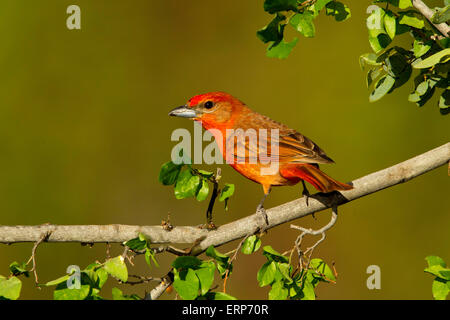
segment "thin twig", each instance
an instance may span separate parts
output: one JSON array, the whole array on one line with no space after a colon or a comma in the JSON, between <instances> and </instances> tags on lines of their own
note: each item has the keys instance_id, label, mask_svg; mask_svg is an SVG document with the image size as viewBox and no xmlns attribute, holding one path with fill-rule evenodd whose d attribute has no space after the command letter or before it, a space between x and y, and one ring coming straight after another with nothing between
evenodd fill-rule
<instances>
[{"instance_id":1,"label":"thin twig","mask_svg":"<svg viewBox=\"0 0 450 320\"><path fill-rule=\"evenodd\" d=\"M302 231L301 233L297 238L295 242L295 247L297 250L299 261L298 267L302 269L303 267L303 257L307 257L306 269L308 269L312 254L316 247L322 242L323 242L326 237L326 233L330 228L334 226L337 220L338 215L337 210L337 205L332 206L332 215L330 220L328 224L317 230L309 229L294 225L291 224L291 228ZM301 243L305 235L321 235L321 238L317 241L313 245L303 252L302 253L301 247ZM308 252L310 254L307 256Z\"/></svg>"},{"instance_id":2,"label":"thin twig","mask_svg":"<svg viewBox=\"0 0 450 320\"><path fill-rule=\"evenodd\" d=\"M437 24L432 22L432 16L434 15L434 11L429 8L422 0L413 0L412 3L415 8L427 19L429 20L431 24L439 30L442 34L443 35L448 38L450 33L450 28L448 24L444 22L444 23Z\"/></svg>"},{"instance_id":3,"label":"thin twig","mask_svg":"<svg viewBox=\"0 0 450 320\"><path fill-rule=\"evenodd\" d=\"M163 280L162 278L154 277L145 277L137 275L130 275L127 277L131 278L139 279L136 281L131 281L129 280L125 282L120 282L124 284L134 285L151 282L154 281L158 282L162 282Z\"/></svg>"},{"instance_id":4,"label":"thin twig","mask_svg":"<svg viewBox=\"0 0 450 320\"><path fill-rule=\"evenodd\" d=\"M27 262L27 266L32 260L32 269L29 271L33 271L33 272L35 279L35 284L37 285L39 284L38 279L38 277L36 265L36 257L35 259L36 251L37 249L40 244L48 239L51 233L50 231L41 235L40 239L37 241L35 243L32 249L32 253L31 256Z\"/></svg>"},{"instance_id":5,"label":"thin twig","mask_svg":"<svg viewBox=\"0 0 450 320\"><path fill-rule=\"evenodd\" d=\"M230 259L229 264L230 266L237 257L237 253L238 254L240 249L245 241L246 240L252 235L255 233L250 233L241 240L235 250L233 250L234 252L233 256ZM226 271L224 278L223 288L223 292L226 293L226 285L230 269L228 268ZM260 229L258 227L255 232Z\"/></svg>"}]
</instances>

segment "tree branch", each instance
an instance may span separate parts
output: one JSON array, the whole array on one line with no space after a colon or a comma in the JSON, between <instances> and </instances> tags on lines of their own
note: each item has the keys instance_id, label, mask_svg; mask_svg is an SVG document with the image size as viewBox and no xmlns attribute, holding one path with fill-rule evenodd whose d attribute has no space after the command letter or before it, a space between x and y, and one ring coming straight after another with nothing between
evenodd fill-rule
<instances>
[{"instance_id":1,"label":"tree branch","mask_svg":"<svg viewBox=\"0 0 450 320\"><path fill-rule=\"evenodd\" d=\"M450 28L446 22L438 24L433 23L431 19L434 13L434 11L429 8L422 0L412 0L413 6L425 17L430 21L430 23L434 25L445 37L449 37L450 32Z\"/></svg>"},{"instance_id":2,"label":"tree branch","mask_svg":"<svg viewBox=\"0 0 450 320\"><path fill-rule=\"evenodd\" d=\"M191 255L198 255L212 245L217 246L242 238L253 232L262 223L260 214L253 214L219 227L215 230L208 230L187 226L176 226L170 231L165 230L162 226L103 225L51 225L29 226L0 226L0 243L33 242L39 241L43 233L51 232L46 242L120 243L137 237L140 232L146 235L152 244L183 243L196 243L190 252ZM352 182L354 189L337 193L324 194L318 193L310 196L308 206L304 197L267 210L269 222L268 229L276 226L326 209L336 205L340 205L370 194L398 184L403 183L449 162L450 158L450 142L437 148L386 169L367 175Z\"/></svg>"}]
</instances>

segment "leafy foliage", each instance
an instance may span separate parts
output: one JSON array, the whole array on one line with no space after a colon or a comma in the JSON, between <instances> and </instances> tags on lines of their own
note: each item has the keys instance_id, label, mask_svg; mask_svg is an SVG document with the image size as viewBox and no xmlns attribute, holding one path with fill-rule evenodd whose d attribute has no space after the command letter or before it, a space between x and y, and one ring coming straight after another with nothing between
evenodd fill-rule
<instances>
[{"instance_id":1,"label":"leafy foliage","mask_svg":"<svg viewBox=\"0 0 450 320\"><path fill-rule=\"evenodd\" d=\"M408 100L415 103L420 107L432 98L437 89L440 93L439 106L440 113L444 115L449 113L448 94L449 81L448 77L450 54L449 39L440 37L435 28L417 11L409 8L413 6L411 0L377 0L373 2L386 4L385 8L373 4L370 8L370 14L367 19L367 25L369 36L369 43L374 53L363 54L360 58L361 69L366 72L366 85L372 91L369 97L369 101L374 102L379 100L405 84L413 75L414 70L419 74L414 77L414 91L409 95ZM414 40L410 48L405 48L392 44L399 36L406 33Z\"/></svg>"},{"instance_id":2,"label":"leafy foliage","mask_svg":"<svg viewBox=\"0 0 450 320\"><path fill-rule=\"evenodd\" d=\"M157 267L159 267L159 265L157 261L156 262L155 254L154 250L150 247L150 241L146 238L144 234L140 233L139 233L138 237L125 242L124 243L125 247L126 246L131 250L135 252L140 252L144 251L145 260L149 267L152 267L152 263Z\"/></svg>"},{"instance_id":3,"label":"leafy foliage","mask_svg":"<svg viewBox=\"0 0 450 320\"><path fill-rule=\"evenodd\" d=\"M232 300L236 299L228 294L211 291L216 269L223 278L227 270L231 270L231 265L229 262L229 257L219 252L211 246L207 249L206 254L214 259L214 261L203 261L196 257L190 256L183 256L179 257L171 264L174 269L174 279L173 286L181 298L185 300Z\"/></svg>"},{"instance_id":4,"label":"leafy foliage","mask_svg":"<svg viewBox=\"0 0 450 320\"><path fill-rule=\"evenodd\" d=\"M284 40L284 33L286 26L290 26L295 30L305 37L315 37L315 29L314 20L322 10L326 15L334 17L336 21L344 21L351 17L350 9L344 4L338 1L330 0L264 0L264 10L270 14L274 15L271 21L268 25L257 31L257 37L263 42L269 44L266 51L267 57L283 59L287 58L298 42L298 38L294 37L291 41Z\"/></svg>"},{"instance_id":5,"label":"leafy foliage","mask_svg":"<svg viewBox=\"0 0 450 320\"><path fill-rule=\"evenodd\" d=\"M214 173L208 171L196 169L189 164L175 164L171 161L162 164L159 174L159 181L164 185L168 186L173 185L174 187L174 192L176 199L194 198L199 201L203 201L208 198L209 192L214 188L210 188L210 184L218 183L219 177L215 177ZM233 195L235 188L234 184L225 184L220 192L219 201L224 202L225 204L225 209L228 210L228 202L231 196Z\"/></svg>"},{"instance_id":6,"label":"leafy foliage","mask_svg":"<svg viewBox=\"0 0 450 320\"><path fill-rule=\"evenodd\" d=\"M420 13L414 9L411 0L374 0L372 5L368 9L369 15L366 23L368 31L369 44L374 53L361 55L360 60L362 70L366 72L366 83L371 92L369 96L369 101L374 102L391 93L409 81L415 69L419 74L414 77L414 91L409 95L408 100L415 103L420 107L430 100L436 92L440 96L438 104L441 115L445 115L450 112L449 101L449 83L448 76L450 61L450 39L441 35ZM265 0L264 5L264 10L273 15L271 22L266 26L256 32L260 40L268 44L266 56L282 59L287 58L297 43L299 38L293 38L290 42L284 39L286 27L290 26L306 38L314 37L316 33L314 19L322 12L339 22L344 21L351 17L351 11L344 3L332 0ZM436 8L432 20L435 24L448 21L450 16L450 4L445 0L442 8ZM392 43L402 34L408 34L413 40L410 48L404 48Z\"/></svg>"},{"instance_id":7,"label":"leafy foliage","mask_svg":"<svg viewBox=\"0 0 450 320\"><path fill-rule=\"evenodd\" d=\"M427 256L426 259L428 266L424 271L435 276L432 285L432 292L434 299L439 300L445 300L448 295L450 291L450 268L447 268L446 264L443 259L437 256Z\"/></svg>"},{"instance_id":8,"label":"leafy foliage","mask_svg":"<svg viewBox=\"0 0 450 320\"><path fill-rule=\"evenodd\" d=\"M19 297L22 285L22 282L15 276L11 276L8 278L1 276L0 277L0 299L13 300L17 300Z\"/></svg>"},{"instance_id":9,"label":"leafy foliage","mask_svg":"<svg viewBox=\"0 0 450 320\"><path fill-rule=\"evenodd\" d=\"M258 282L261 287L270 286L269 297L270 300L284 300L288 299L295 300L315 300L315 289L319 282L335 282L336 278L330 267L321 259L311 259L308 267L300 270L290 264L289 258L279 253L270 246L263 247L263 255L266 257L267 261L260 269L257 274L257 278Z\"/></svg>"}]
</instances>

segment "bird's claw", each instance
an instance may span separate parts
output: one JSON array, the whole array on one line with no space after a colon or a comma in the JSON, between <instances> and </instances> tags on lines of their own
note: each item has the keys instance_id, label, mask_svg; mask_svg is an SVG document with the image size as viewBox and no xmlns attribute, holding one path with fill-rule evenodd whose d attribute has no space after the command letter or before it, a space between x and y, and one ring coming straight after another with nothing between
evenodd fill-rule
<instances>
[{"instance_id":1,"label":"bird's claw","mask_svg":"<svg viewBox=\"0 0 450 320\"><path fill-rule=\"evenodd\" d=\"M265 208L262 206L258 206L257 211L257 213L261 215L264 221L260 226L259 229L260 229L260 233L266 233L267 228L268 230L269 223L267 214Z\"/></svg>"},{"instance_id":2,"label":"bird's claw","mask_svg":"<svg viewBox=\"0 0 450 320\"><path fill-rule=\"evenodd\" d=\"M310 195L309 191L306 186L304 182L305 181L302 181L303 185L303 187L302 196L306 197L306 205L309 206L309 199Z\"/></svg>"},{"instance_id":3,"label":"bird's claw","mask_svg":"<svg viewBox=\"0 0 450 320\"><path fill-rule=\"evenodd\" d=\"M208 222L204 224L198 226L198 228L203 229L211 230L215 230L219 227L217 226L211 221L209 222Z\"/></svg>"}]
</instances>

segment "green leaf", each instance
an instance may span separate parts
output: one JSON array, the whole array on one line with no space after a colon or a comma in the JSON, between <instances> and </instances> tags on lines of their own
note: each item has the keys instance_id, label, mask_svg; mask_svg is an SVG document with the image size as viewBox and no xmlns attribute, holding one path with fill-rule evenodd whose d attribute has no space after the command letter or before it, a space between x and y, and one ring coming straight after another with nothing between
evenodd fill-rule
<instances>
[{"instance_id":1,"label":"green leaf","mask_svg":"<svg viewBox=\"0 0 450 320\"><path fill-rule=\"evenodd\" d=\"M276 12L285 11L296 11L297 9L297 0L265 0L264 3L264 10L272 14Z\"/></svg>"},{"instance_id":2,"label":"green leaf","mask_svg":"<svg viewBox=\"0 0 450 320\"><path fill-rule=\"evenodd\" d=\"M190 268L194 269L199 267L202 263L202 261L196 257L192 256L179 256L181 257L177 257L173 262L171 266L177 269L183 268L185 269Z\"/></svg>"},{"instance_id":3,"label":"green leaf","mask_svg":"<svg viewBox=\"0 0 450 320\"><path fill-rule=\"evenodd\" d=\"M395 77L399 77L402 73L406 71L406 69L409 65L405 56L399 53L395 53L386 58L385 62L388 69L390 73L394 75Z\"/></svg>"},{"instance_id":4,"label":"green leaf","mask_svg":"<svg viewBox=\"0 0 450 320\"><path fill-rule=\"evenodd\" d=\"M381 33L375 36L369 36L369 43L374 52L378 53L387 47L391 42L391 40L389 36L383 33Z\"/></svg>"},{"instance_id":5,"label":"green leaf","mask_svg":"<svg viewBox=\"0 0 450 320\"><path fill-rule=\"evenodd\" d=\"M221 253L214 248L214 246L210 246L206 251L206 255L223 264L229 263L228 262L230 258L228 256Z\"/></svg>"},{"instance_id":6,"label":"green leaf","mask_svg":"<svg viewBox=\"0 0 450 320\"><path fill-rule=\"evenodd\" d=\"M226 184L222 190L219 199L219 201L223 201L228 198L232 196L234 193L235 188L234 184Z\"/></svg>"},{"instance_id":7,"label":"green leaf","mask_svg":"<svg viewBox=\"0 0 450 320\"><path fill-rule=\"evenodd\" d=\"M282 281L278 281L274 283L273 283L270 291L269 292L269 299L272 300L286 300L289 294L289 290L285 287L283 282Z\"/></svg>"},{"instance_id":8,"label":"green leaf","mask_svg":"<svg viewBox=\"0 0 450 320\"><path fill-rule=\"evenodd\" d=\"M399 4L395 4L401 9L407 9L405 8L411 7L413 6L411 0L391 0L394 4L397 3Z\"/></svg>"},{"instance_id":9,"label":"green leaf","mask_svg":"<svg viewBox=\"0 0 450 320\"><path fill-rule=\"evenodd\" d=\"M326 15L329 15L334 16L336 21L344 21L351 17L351 12L349 8L344 4L340 2L336 1L334 1L326 4Z\"/></svg>"},{"instance_id":10,"label":"green leaf","mask_svg":"<svg viewBox=\"0 0 450 320\"><path fill-rule=\"evenodd\" d=\"M418 69L422 69L429 68L433 66L446 60L449 55L450 57L450 48L448 48L440 51L430 56L423 60L417 60L411 65L415 68Z\"/></svg>"},{"instance_id":11,"label":"green leaf","mask_svg":"<svg viewBox=\"0 0 450 320\"><path fill-rule=\"evenodd\" d=\"M155 253L151 248L147 248L145 252L145 259L147 264L151 267L151 261L153 261L154 265L157 267L159 267L159 265L157 261L156 260Z\"/></svg>"},{"instance_id":12,"label":"green leaf","mask_svg":"<svg viewBox=\"0 0 450 320\"><path fill-rule=\"evenodd\" d=\"M67 288L66 283L67 282L63 282L59 284L58 285L53 293L54 299L55 300L83 300L87 298L89 294L90 290L90 286L86 284L85 285L81 285L80 289L71 288L71 289Z\"/></svg>"},{"instance_id":13,"label":"green leaf","mask_svg":"<svg viewBox=\"0 0 450 320\"><path fill-rule=\"evenodd\" d=\"M122 282L126 282L128 279L128 271L124 261L124 258L121 256L117 256L117 257L106 260L106 261L103 267L106 272L110 275L122 281Z\"/></svg>"},{"instance_id":14,"label":"green leaf","mask_svg":"<svg viewBox=\"0 0 450 320\"><path fill-rule=\"evenodd\" d=\"M25 262L19 263L15 261L9 265L10 272L15 276L23 274L27 277L29 276L29 273L26 268L26 264Z\"/></svg>"},{"instance_id":15,"label":"green leaf","mask_svg":"<svg viewBox=\"0 0 450 320\"><path fill-rule=\"evenodd\" d=\"M21 290L22 284L22 283L17 277L13 276L8 279L2 276L0 276L0 298L11 300L16 300L19 298Z\"/></svg>"},{"instance_id":16,"label":"green leaf","mask_svg":"<svg viewBox=\"0 0 450 320\"><path fill-rule=\"evenodd\" d=\"M428 256L424 259L427 261L429 267L436 265L439 265L445 268L446 266L446 265L443 259L438 256Z\"/></svg>"},{"instance_id":17,"label":"green leaf","mask_svg":"<svg viewBox=\"0 0 450 320\"><path fill-rule=\"evenodd\" d=\"M125 242L124 241L124 245L128 247L131 250L135 251L139 251L143 250L147 248L147 241L145 240L141 240L140 237L139 237L132 239Z\"/></svg>"},{"instance_id":18,"label":"green leaf","mask_svg":"<svg viewBox=\"0 0 450 320\"><path fill-rule=\"evenodd\" d=\"M100 268L95 271L98 281L97 279L97 286L100 290L108 279L108 273L102 268Z\"/></svg>"},{"instance_id":19,"label":"green leaf","mask_svg":"<svg viewBox=\"0 0 450 320\"><path fill-rule=\"evenodd\" d=\"M175 272L173 286L182 299L187 300L191 300L195 299L198 295L200 286L200 282L194 270L190 269L184 269L179 272L177 271Z\"/></svg>"},{"instance_id":20,"label":"green leaf","mask_svg":"<svg viewBox=\"0 0 450 320\"><path fill-rule=\"evenodd\" d=\"M86 299L87 300L107 300L105 299L99 295L100 291L100 290L96 288L92 288L92 290L90 294Z\"/></svg>"},{"instance_id":21,"label":"green leaf","mask_svg":"<svg viewBox=\"0 0 450 320\"><path fill-rule=\"evenodd\" d=\"M373 53L367 53L362 55L361 55L359 59L361 69L363 70L365 69L365 65L374 66L379 66L383 63L377 61L377 55Z\"/></svg>"},{"instance_id":22,"label":"green leaf","mask_svg":"<svg viewBox=\"0 0 450 320\"><path fill-rule=\"evenodd\" d=\"M217 263L217 268L222 278L224 278L228 270L228 274L230 274L233 268L232 264L229 263L230 259L228 256L223 254L219 252L212 246L211 246L205 251L206 255L213 258Z\"/></svg>"},{"instance_id":23,"label":"green leaf","mask_svg":"<svg viewBox=\"0 0 450 320\"><path fill-rule=\"evenodd\" d=\"M417 40L417 38L414 42L413 47L414 56L417 58L419 58L425 54L430 50L432 42L430 41L425 42L425 43L421 40Z\"/></svg>"},{"instance_id":24,"label":"green leaf","mask_svg":"<svg viewBox=\"0 0 450 320\"><path fill-rule=\"evenodd\" d=\"M140 297L134 294L130 295L124 295L122 291L119 288L115 287L113 288L112 289L112 296L113 300L142 300Z\"/></svg>"},{"instance_id":25,"label":"green leaf","mask_svg":"<svg viewBox=\"0 0 450 320\"><path fill-rule=\"evenodd\" d=\"M279 253L270 246L264 246L263 251L263 255L270 261L274 261L278 262L287 263L289 262L289 259Z\"/></svg>"},{"instance_id":26,"label":"green leaf","mask_svg":"<svg viewBox=\"0 0 450 320\"><path fill-rule=\"evenodd\" d=\"M369 100L370 102L374 102L380 100L383 96L387 94L393 86L395 82L395 78L389 75L385 75L379 79L375 85L375 88L371 94L370 93Z\"/></svg>"},{"instance_id":27,"label":"green leaf","mask_svg":"<svg viewBox=\"0 0 450 320\"><path fill-rule=\"evenodd\" d=\"M172 185L175 183L183 165L184 164L178 164L180 165L174 164L171 160L170 162L164 163L161 168L160 170L159 177L159 182L163 184L164 185Z\"/></svg>"},{"instance_id":28,"label":"green leaf","mask_svg":"<svg viewBox=\"0 0 450 320\"><path fill-rule=\"evenodd\" d=\"M401 9L405 9L412 6L412 4L411 0L380 0L376 2L387 2Z\"/></svg>"},{"instance_id":29,"label":"green leaf","mask_svg":"<svg viewBox=\"0 0 450 320\"><path fill-rule=\"evenodd\" d=\"M269 285L274 281L277 270L276 265L274 261L268 261L260 268L257 274L257 279L260 287L265 287L263 286Z\"/></svg>"},{"instance_id":30,"label":"green leaf","mask_svg":"<svg viewBox=\"0 0 450 320\"><path fill-rule=\"evenodd\" d=\"M294 38L291 42L287 42L283 40L278 43L270 45L267 49L266 53L267 57L274 58L283 59L287 58L292 50L295 46L298 40L298 38Z\"/></svg>"},{"instance_id":31,"label":"green leaf","mask_svg":"<svg viewBox=\"0 0 450 320\"><path fill-rule=\"evenodd\" d=\"M334 0L317 0L314 4L314 8L312 9L318 13L321 10L329 3Z\"/></svg>"},{"instance_id":32,"label":"green leaf","mask_svg":"<svg viewBox=\"0 0 450 320\"><path fill-rule=\"evenodd\" d=\"M210 288L214 281L215 265L213 262L204 262L195 272L199 280L200 284L201 294L204 295L208 292Z\"/></svg>"},{"instance_id":33,"label":"green leaf","mask_svg":"<svg viewBox=\"0 0 450 320\"><path fill-rule=\"evenodd\" d=\"M202 179L201 181L199 190L197 191L196 198L199 201L203 201L208 197L209 193L209 187L208 183L206 179Z\"/></svg>"},{"instance_id":34,"label":"green leaf","mask_svg":"<svg viewBox=\"0 0 450 320\"><path fill-rule=\"evenodd\" d=\"M432 286L432 293L435 300L445 300L450 291L449 285L448 285L450 282L442 280L443 279L437 278L433 281Z\"/></svg>"},{"instance_id":35,"label":"green leaf","mask_svg":"<svg viewBox=\"0 0 450 320\"><path fill-rule=\"evenodd\" d=\"M314 286L311 282L307 281L305 281L302 288L301 300L315 300L315 297Z\"/></svg>"},{"instance_id":36,"label":"green leaf","mask_svg":"<svg viewBox=\"0 0 450 320\"><path fill-rule=\"evenodd\" d=\"M230 275L233 269L233 265L231 264L222 264L218 262L217 265L217 269L223 280L227 274Z\"/></svg>"},{"instance_id":37,"label":"green leaf","mask_svg":"<svg viewBox=\"0 0 450 320\"><path fill-rule=\"evenodd\" d=\"M176 199L181 199L191 197L195 195L200 183L200 177L192 174L189 169L181 172L178 177L175 187L174 191Z\"/></svg>"},{"instance_id":38,"label":"green leaf","mask_svg":"<svg viewBox=\"0 0 450 320\"><path fill-rule=\"evenodd\" d=\"M285 15L277 14L274 18L268 25L261 29L257 31L257 37L262 41L265 43L271 42L272 41L277 43L281 41L283 39L283 35L285 24L281 24L285 19L287 17L283 16Z\"/></svg>"},{"instance_id":39,"label":"green leaf","mask_svg":"<svg viewBox=\"0 0 450 320\"><path fill-rule=\"evenodd\" d=\"M381 72L382 68L376 68L378 69L370 70L367 73L366 80L366 84L368 88L369 88L373 81L375 81L381 74Z\"/></svg>"},{"instance_id":40,"label":"green leaf","mask_svg":"<svg viewBox=\"0 0 450 320\"><path fill-rule=\"evenodd\" d=\"M450 90L445 90L440 97L439 102L440 113L443 115L445 115L449 113L450 111Z\"/></svg>"},{"instance_id":41,"label":"green leaf","mask_svg":"<svg viewBox=\"0 0 450 320\"><path fill-rule=\"evenodd\" d=\"M234 184L226 184L222 190L220 195L219 197L219 201L225 201L225 210L228 210L228 201L230 197L234 194L235 188Z\"/></svg>"},{"instance_id":42,"label":"green leaf","mask_svg":"<svg viewBox=\"0 0 450 320\"><path fill-rule=\"evenodd\" d=\"M255 235L252 235L246 239L242 245L241 249L242 253L247 254L247 255L251 254L259 249L261 245L261 241L259 237Z\"/></svg>"},{"instance_id":43,"label":"green leaf","mask_svg":"<svg viewBox=\"0 0 450 320\"><path fill-rule=\"evenodd\" d=\"M293 16L290 20L290 24L299 32L304 36L307 37L314 37L315 35L315 27L313 22L314 18L314 14L308 11L304 11L303 13L298 13Z\"/></svg>"},{"instance_id":44,"label":"green leaf","mask_svg":"<svg viewBox=\"0 0 450 320\"><path fill-rule=\"evenodd\" d=\"M50 286L57 285L61 283L65 282L69 279L70 275L68 274L66 275L65 275L54 280L50 281L45 284L45 286Z\"/></svg>"},{"instance_id":45,"label":"green leaf","mask_svg":"<svg viewBox=\"0 0 450 320\"><path fill-rule=\"evenodd\" d=\"M423 270L426 272L435 275L435 276L444 280L450 280L450 269L448 268L443 267L440 265L433 265Z\"/></svg>"},{"instance_id":46,"label":"green leaf","mask_svg":"<svg viewBox=\"0 0 450 320\"><path fill-rule=\"evenodd\" d=\"M208 178L212 177L214 174L215 173L199 169L198 171L203 177Z\"/></svg>"},{"instance_id":47,"label":"green leaf","mask_svg":"<svg viewBox=\"0 0 450 320\"><path fill-rule=\"evenodd\" d=\"M418 29L422 29L425 25L424 20L418 17L413 13L411 12L407 12L405 13L401 12L400 15L399 24L407 25Z\"/></svg>"},{"instance_id":48,"label":"green leaf","mask_svg":"<svg viewBox=\"0 0 450 320\"><path fill-rule=\"evenodd\" d=\"M449 21L450 19L450 5L447 5L443 8L435 8L438 10L432 15L431 20L432 22L436 24L445 23Z\"/></svg>"},{"instance_id":49,"label":"green leaf","mask_svg":"<svg viewBox=\"0 0 450 320\"><path fill-rule=\"evenodd\" d=\"M276 264L277 268L277 269L285 280L285 282L289 284L293 282L293 280L290 275L291 271L291 265L288 263L283 263L279 262Z\"/></svg>"},{"instance_id":50,"label":"green leaf","mask_svg":"<svg viewBox=\"0 0 450 320\"><path fill-rule=\"evenodd\" d=\"M384 18L384 26L387 33L391 39L395 39L394 38L396 34L396 20L395 16L392 11L388 10L385 15Z\"/></svg>"},{"instance_id":51,"label":"green leaf","mask_svg":"<svg viewBox=\"0 0 450 320\"><path fill-rule=\"evenodd\" d=\"M314 278L319 276L322 280L327 281L336 281L336 278L332 270L322 259L317 258L310 260L310 267L320 274L321 275L313 274Z\"/></svg>"}]
</instances>

